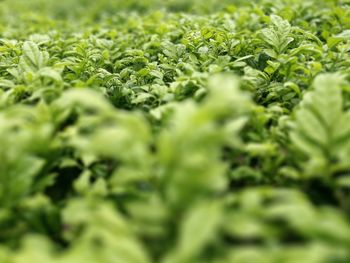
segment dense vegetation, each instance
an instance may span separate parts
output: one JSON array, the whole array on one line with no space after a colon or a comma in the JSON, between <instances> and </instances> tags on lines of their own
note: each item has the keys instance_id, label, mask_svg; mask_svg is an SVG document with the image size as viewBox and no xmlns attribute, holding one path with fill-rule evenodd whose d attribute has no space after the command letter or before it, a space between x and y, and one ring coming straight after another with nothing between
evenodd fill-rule
<instances>
[{"instance_id":1,"label":"dense vegetation","mask_svg":"<svg viewBox=\"0 0 350 263\"><path fill-rule=\"evenodd\" d=\"M192 0L152 1L120 0L2 0L0 8L0 263L7 263L278 263L350 263L350 2L345 0L302 0L218 1Z\"/></svg>"}]
</instances>

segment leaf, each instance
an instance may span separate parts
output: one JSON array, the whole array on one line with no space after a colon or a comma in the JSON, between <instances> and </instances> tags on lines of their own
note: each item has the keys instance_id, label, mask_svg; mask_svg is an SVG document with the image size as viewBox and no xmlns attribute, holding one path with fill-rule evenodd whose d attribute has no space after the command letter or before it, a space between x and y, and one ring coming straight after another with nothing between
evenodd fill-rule
<instances>
[{"instance_id":1,"label":"leaf","mask_svg":"<svg viewBox=\"0 0 350 263\"><path fill-rule=\"evenodd\" d=\"M139 93L136 98L135 97L132 101L133 104L138 104L143 103L147 100L153 97L153 95L148 93Z\"/></svg>"},{"instance_id":2,"label":"leaf","mask_svg":"<svg viewBox=\"0 0 350 263\"><path fill-rule=\"evenodd\" d=\"M0 87L5 88L14 88L15 86L15 85L12 81L4 79L0 79Z\"/></svg>"},{"instance_id":3,"label":"leaf","mask_svg":"<svg viewBox=\"0 0 350 263\"><path fill-rule=\"evenodd\" d=\"M207 202L205 203L199 204L193 207L185 217L179 231L179 238L177 246L175 252L165 259L165 263L176 262L191 262L201 251L205 249L206 245L211 241L215 239L217 235L218 228L222 219L221 209L221 205L215 202Z\"/></svg>"},{"instance_id":4,"label":"leaf","mask_svg":"<svg viewBox=\"0 0 350 263\"><path fill-rule=\"evenodd\" d=\"M343 110L343 100L341 87L345 82L343 76L336 74L324 74L318 76L315 80L313 85L316 89L306 94L300 106L295 113L295 126L293 130L290 134L293 143L299 151L303 152L314 165L319 165L331 167L331 163L335 161L344 164L348 158L344 157L349 150L349 140L345 138L349 133L350 129L348 122L343 122L348 119L349 113ZM325 170L323 172L320 166L318 170L313 166L314 171L308 171L308 173L330 173ZM337 143L340 140L342 141L342 146ZM339 125L340 120L345 120L340 123Z\"/></svg>"},{"instance_id":5,"label":"leaf","mask_svg":"<svg viewBox=\"0 0 350 263\"><path fill-rule=\"evenodd\" d=\"M46 67L39 69L38 74L39 76L51 79L57 82L61 82L62 80L60 73L51 68L47 67Z\"/></svg>"},{"instance_id":6,"label":"leaf","mask_svg":"<svg viewBox=\"0 0 350 263\"><path fill-rule=\"evenodd\" d=\"M294 41L294 39L291 35L291 27L288 21L284 20L280 17L276 15L271 15L270 17L272 25L268 28L261 30L262 39L268 44L273 47L275 51L279 54L283 53L287 48L290 43Z\"/></svg>"},{"instance_id":7,"label":"leaf","mask_svg":"<svg viewBox=\"0 0 350 263\"><path fill-rule=\"evenodd\" d=\"M38 45L33 42L29 41L25 41L23 45L22 50L22 55L20 58L19 64L19 68L23 73L26 72L36 72L40 69L46 66L47 63L49 58L49 53L40 51Z\"/></svg>"}]
</instances>

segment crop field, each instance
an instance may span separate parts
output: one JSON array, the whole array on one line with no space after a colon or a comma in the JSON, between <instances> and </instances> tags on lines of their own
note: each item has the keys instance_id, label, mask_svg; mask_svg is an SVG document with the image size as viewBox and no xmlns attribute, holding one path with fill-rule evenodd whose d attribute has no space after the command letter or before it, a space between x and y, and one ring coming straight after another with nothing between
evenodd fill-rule
<instances>
[{"instance_id":1,"label":"crop field","mask_svg":"<svg viewBox=\"0 0 350 263\"><path fill-rule=\"evenodd\" d=\"M350 0L148 0L0 0L0 263L350 263Z\"/></svg>"}]
</instances>

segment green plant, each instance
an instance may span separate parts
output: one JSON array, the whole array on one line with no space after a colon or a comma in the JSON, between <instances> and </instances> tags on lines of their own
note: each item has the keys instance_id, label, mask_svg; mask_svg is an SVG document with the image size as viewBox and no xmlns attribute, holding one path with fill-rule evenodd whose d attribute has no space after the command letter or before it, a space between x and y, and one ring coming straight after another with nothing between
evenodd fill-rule
<instances>
[{"instance_id":1,"label":"green plant","mask_svg":"<svg viewBox=\"0 0 350 263\"><path fill-rule=\"evenodd\" d=\"M197 263L255 262L318 263L350 262L349 129L350 5L347 0L328 1L274 0L238 1L156 0L144 1L80 0L44 1L0 0L0 148L0 263Z\"/></svg>"}]
</instances>

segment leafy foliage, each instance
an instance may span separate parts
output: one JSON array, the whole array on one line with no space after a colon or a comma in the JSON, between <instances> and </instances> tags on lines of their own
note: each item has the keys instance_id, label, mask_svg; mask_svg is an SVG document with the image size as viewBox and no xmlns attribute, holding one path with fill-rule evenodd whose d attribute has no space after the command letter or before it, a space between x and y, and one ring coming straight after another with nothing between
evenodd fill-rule
<instances>
[{"instance_id":1,"label":"leafy foliage","mask_svg":"<svg viewBox=\"0 0 350 263\"><path fill-rule=\"evenodd\" d=\"M157 0L145 1L79 0L43 1L5 0L0 2L0 168L0 263L120 263L216 263L233 262L344 263L350 261L350 125L350 51L350 4L347 0L328 1L274 0L238 1Z\"/></svg>"}]
</instances>

